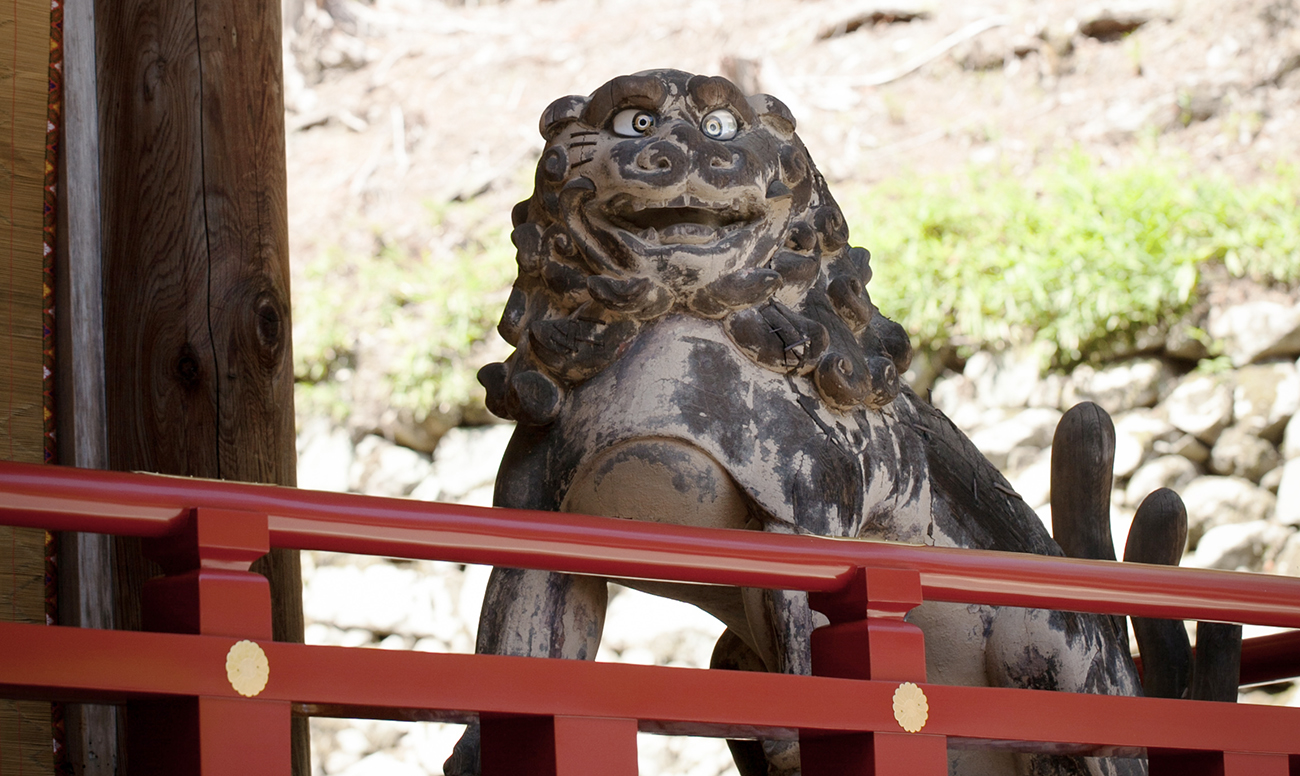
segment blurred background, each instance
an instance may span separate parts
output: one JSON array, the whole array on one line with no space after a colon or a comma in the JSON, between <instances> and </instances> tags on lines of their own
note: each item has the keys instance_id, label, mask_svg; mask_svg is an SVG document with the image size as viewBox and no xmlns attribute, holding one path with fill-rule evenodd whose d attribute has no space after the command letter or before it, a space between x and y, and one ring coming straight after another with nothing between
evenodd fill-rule
<instances>
[{"instance_id":1,"label":"blurred background","mask_svg":"<svg viewBox=\"0 0 1300 776\"><path fill-rule=\"evenodd\" d=\"M497 462L512 429L488 415L473 373L510 352L493 330L514 275L509 208L530 193L533 166L542 148L536 120L553 98L590 92L612 76L660 66L729 77L747 91L772 93L793 109L800 134L848 217L853 242L872 251L874 303L909 329L918 355L907 379L966 430L1050 526L1048 468L1052 432L1061 411L1086 398L1112 412L1118 437L1112 523L1120 552L1136 504L1158 486L1178 489L1190 509L1189 565L1300 575L1300 341L1300 0L1081 3L1065 0L909 4L826 0L513 0L496 3L443 0L283 0L300 486L488 505ZM303 553L309 642L471 652L486 569ZM320 774L438 774L460 728L435 724L314 720L314 768ZM703 666L722 626L688 607L625 591L614 596L601 659ZM721 741L641 737L642 776L734 774ZM1300 703L1292 687L1278 685L1245 693L1250 702Z\"/></svg>"}]
</instances>

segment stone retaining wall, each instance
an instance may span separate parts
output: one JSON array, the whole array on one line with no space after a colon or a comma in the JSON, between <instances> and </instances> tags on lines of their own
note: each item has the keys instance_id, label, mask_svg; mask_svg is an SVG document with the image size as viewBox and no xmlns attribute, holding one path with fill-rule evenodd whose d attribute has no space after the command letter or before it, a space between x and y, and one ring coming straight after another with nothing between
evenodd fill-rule
<instances>
[{"instance_id":1,"label":"stone retaining wall","mask_svg":"<svg viewBox=\"0 0 1300 776\"><path fill-rule=\"evenodd\" d=\"M1115 483L1111 509L1117 556L1121 556L1128 525L1141 499L1157 488L1170 487L1183 497L1189 516L1189 546L1184 565L1300 575L1300 404L1300 307L1280 302L1256 300L1209 313L1207 327L1215 357L1202 345L1199 358L1188 358L1187 338L1169 337L1148 345L1148 351L1098 366L1082 365L1068 374L1041 372L1039 351L1029 348L973 355L959 372L945 372L935 379L928 395L1000 469L1050 528L1050 446L1061 412L1081 401L1094 401L1110 413L1116 428Z\"/></svg>"}]
</instances>

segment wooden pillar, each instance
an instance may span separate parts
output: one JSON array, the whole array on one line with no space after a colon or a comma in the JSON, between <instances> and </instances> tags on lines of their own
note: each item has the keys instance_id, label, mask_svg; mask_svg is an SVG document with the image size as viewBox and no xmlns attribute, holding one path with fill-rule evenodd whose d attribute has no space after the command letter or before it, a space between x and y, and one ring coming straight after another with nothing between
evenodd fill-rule
<instances>
[{"instance_id":1,"label":"wooden pillar","mask_svg":"<svg viewBox=\"0 0 1300 776\"><path fill-rule=\"evenodd\" d=\"M107 469L107 436L105 426L101 252L100 245L99 144L93 0L64 0L63 117L59 147L58 222L55 275L56 309L55 397L59 464L84 468ZM59 623L69 627L114 628L112 605L112 536L68 532L59 537ZM110 704L64 704L66 758L76 776L114 776L117 772L117 707Z\"/></svg>"},{"instance_id":2,"label":"wooden pillar","mask_svg":"<svg viewBox=\"0 0 1300 776\"><path fill-rule=\"evenodd\" d=\"M256 0L104 0L95 6L99 93L108 461L110 468L288 485L296 482L279 3ZM297 553L272 553L255 567L271 579L275 639L302 640L301 589ZM149 572L136 545L121 541L116 554L116 626L140 628L139 589ZM295 772L308 769L305 720L295 720Z\"/></svg>"}]
</instances>

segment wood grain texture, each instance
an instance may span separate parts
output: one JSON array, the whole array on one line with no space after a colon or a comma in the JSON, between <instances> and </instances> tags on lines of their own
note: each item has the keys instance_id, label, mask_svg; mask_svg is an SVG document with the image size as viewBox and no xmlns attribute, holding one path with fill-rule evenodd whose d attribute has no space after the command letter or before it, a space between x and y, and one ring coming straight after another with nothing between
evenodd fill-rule
<instances>
[{"instance_id":1,"label":"wood grain texture","mask_svg":"<svg viewBox=\"0 0 1300 776\"><path fill-rule=\"evenodd\" d=\"M107 437L105 428L103 338L103 289L100 230L99 139L93 4L95 0L65 0L64 7L63 123L60 144L58 215L59 232L56 244L56 320L58 351L55 382L60 464L101 469L107 466Z\"/></svg>"},{"instance_id":2,"label":"wood grain texture","mask_svg":"<svg viewBox=\"0 0 1300 776\"><path fill-rule=\"evenodd\" d=\"M1110 525L1110 508L1116 440L1113 422L1105 410L1093 402L1081 402L1070 409L1061 417L1054 435L1051 455L1050 498L1053 537L1067 557L1115 561L1116 557ZM1112 615L1111 619L1116 633L1121 634L1127 652L1127 629L1124 616Z\"/></svg>"},{"instance_id":3,"label":"wood grain texture","mask_svg":"<svg viewBox=\"0 0 1300 776\"><path fill-rule=\"evenodd\" d=\"M95 7L99 82L105 302L105 348L110 468L289 485L296 483L289 309L287 224L279 4L240 0L111 0ZM297 553L276 552L258 565L272 579L277 639L302 640L301 589ZM138 627L138 586L150 573L131 543L122 541L116 560L119 627ZM295 739L296 769L306 768L306 738Z\"/></svg>"},{"instance_id":4,"label":"wood grain texture","mask_svg":"<svg viewBox=\"0 0 1300 776\"><path fill-rule=\"evenodd\" d=\"M104 387L102 280L100 236L99 143L93 0L64 0L63 121L60 140L58 218L56 249L56 341L55 384L60 464L97 469L107 468L107 438ZM103 534L64 533L60 540L59 585L59 621L63 626L113 628L112 538ZM77 776L114 776L117 772L117 710L112 705L64 704L66 758Z\"/></svg>"},{"instance_id":5,"label":"wood grain texture","mask_svg":"<svg viewBox=\"0 0 1300 776\"><path fill-rule=\"evenodd\" d=\"M1224 702L1236 702L1238 697L1242 641L1242 626L1234 623L1198 622L1196 644L1190 690L1191 699Z\"/></svg>"},{"instance_id":6,"label":"wood grain texture","mask_svg":"<svg viewBox=\"0 0 1300 776\"><path fill-rule=\"evenodd\" d=\"M1132 617L1132 624L1143 663L1143 693L1149 697L1183 698L1188 689L1192 670L1192 651L1183 620ZM1161 488L1148 495L1139 506L1129 531L1123 561L1176 566L1181 559L1186 542L1187 518L1185 506L1177 493L1167 488Z\"/></svg>"},{"instance_id":7,"label":"wood grain texture","mask_svg":"<svg viewBox=\"0 0 1300 776\"><path fill-rule=\"evenodd\" d=\"M1051 506L1054 538L1068 557L1108 560L1116 560L1110 525L1109 513L1115 451L1115 435L1113 423L1103 408L1091 402L1083 402L1068 410L1059 422L1054 436L1051 457Z\"/></svg>"}]
</instances>

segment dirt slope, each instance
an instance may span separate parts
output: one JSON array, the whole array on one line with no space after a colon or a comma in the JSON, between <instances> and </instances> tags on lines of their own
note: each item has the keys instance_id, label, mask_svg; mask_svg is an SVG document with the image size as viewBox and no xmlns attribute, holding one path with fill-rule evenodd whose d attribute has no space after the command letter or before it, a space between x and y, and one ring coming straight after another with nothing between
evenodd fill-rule
<instances>
[{"instance_id":1,"label":"dirt slope","mask_svg":"<svg viewBox=\"0 0 1300 776\"><path fill-rule=\"evenodd\" d=\"M381 241L415 251L458 240L431 228L428 207L443 200L481 197L505 224L509 204L527 194L528 170L540 148L536 119L552 98L589 91L612 76L655 66L729 75L786 101L800 120L800 131L824 173L843 185L868 184L890 176L951 169L971 161L1025 166L1073 143L1116 165L1143 143L1186 154L1192 164L1244 177L1300 155L1300 133L1294 132L1300 104L1300 15L1295 0L1113 4L1110 19L1148 20L1130 34L1099 39L1080 32L1104 27L1105 12L1066 0L935 4L909 9L843 0L660 0L654 3L582 0L453 7L431 0L323 0L320 6L308 0L291 42L296 72L289 72L289 165L292 249L299 262L332 245L366 256ZM989 29L936 56L933 48L948 36L984 26ZM884 85L870 85L924 60L914 72Z\"/></svg>"}]
</instances>

